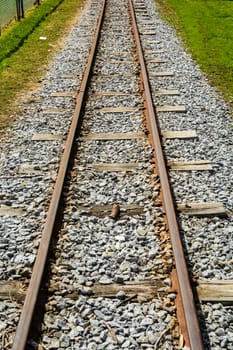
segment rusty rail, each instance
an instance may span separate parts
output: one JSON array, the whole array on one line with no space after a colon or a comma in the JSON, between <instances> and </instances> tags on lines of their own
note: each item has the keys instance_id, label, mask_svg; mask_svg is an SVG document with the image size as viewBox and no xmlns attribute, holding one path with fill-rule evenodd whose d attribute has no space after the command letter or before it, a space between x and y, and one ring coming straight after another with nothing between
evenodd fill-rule
<instances>
[{"instance_id":1,"label":"rusty rail","mask_svg":"<svg viewBox=\"0 0 233 350\"><path fill-rule=\"evenodd\" d=\"M101 28L106 4L106 0L102 0L101 10L99 16L96 31L93 40L92 46L87 63L81 85L76 101L76 104L70 129L68 134L57 177L46 220L37 254L25 300L16 332L13 344L12 350L24 350L25 348L36 303L46 263L50 243L55 223L65 177L75 136L76 131L80 117L81 112L85 95L86 88L89 78L91 69L93 62Z\"/></svg>"},{"instance_id":2,"label":"rusty rail","mask_svg":"<svg viewBox=\"0 0 233 350\"><path fill-rule=\"evenodd\" d=\"M150 122L151 132L156 156L157 166L159 171L162 191L171 238L174 256L177 272L179 284L184 311L191 349L196 350L204 350L200 328L196 311L193 293L191 287L187 268L182 245L173 202L164 158L159 134L159 130L157 122L150 89L147 72L145 64L137 26L136 22L136 18L133 5L131 0L129 0L129 7L132 20L133 31L135 40L137 53L140 64L143 84L146 109L147 116Z\"/></svg>"}]
</instances>

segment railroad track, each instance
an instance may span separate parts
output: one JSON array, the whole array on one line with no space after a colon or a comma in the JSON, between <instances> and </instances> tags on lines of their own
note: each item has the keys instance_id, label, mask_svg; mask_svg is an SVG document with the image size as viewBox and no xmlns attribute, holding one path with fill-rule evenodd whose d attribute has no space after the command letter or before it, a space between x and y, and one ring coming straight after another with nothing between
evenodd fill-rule
<instances>
[{"instance_id":1,"label":"railroad track","mask_svg":"<svg viewBox=\"0 0 233 350\"><path fill-rule=\"evenodd\" d=\"M194 130L175 131L159 130L155 114L185 113L186 107L180 104L155 106L153 99L180 95L178 90L157 87L151 97L154 79L172 79L173 72L156 68L166 64L166 59L160 57L162 50L150 51L150 43L154 41L155 32L151 28L150 17L143 2L103 1L97 7L99 12L89 57L76 100L72 121L66 140L37 255L27 292L18 293L14 298L25 298L12 349L36 348L85 349L140 348L144 349L181 348L185 346L195 349L204 348L192 290L190 284L171 193L160 139L177 139L196 138ZM189 215L226 215L225 210L219 203L179 204L179 210ZM170 161L169 168L174 171L212 170L210 162L205 160L183 162ZM41 133L33 136L34 142L52 142L60 140L61 135ZM54 92L52 98L72 98L73 91ZM150 84L146 75L149 71Z\"/></svg>"},{"instance_id":2,"label":"railroad track","mask_svg":"<svg viewBox=\"0 0 233 350\"><path fill-rule=\"evenodd\" d=\"M102 331L103 337L100 342L106 341L109 332L112 339L113 344L124 347L158 345L162 338L149 340L149 336L130 336L131 340L125 340L120 328L118 335L114 329L114 317L110 314L106 304L109 296L114 299L110 304L113 309L120 308L120 315L128 311L128 300L134 303L134 307L140 309L140 300L147 309L152 302L156 304L153 294L157 291L157 303L159 294L167 289L164 280L168 278L172 267L171 247L168 238L168 228L172 238L186 318L190 334L185 338L186 345L189 337L194 348L201 348L201 338L184 260L180 258L182 250L160 142L144 59L132 3L122 2L116 5L112 4L107 5L103 2L94 39L78 97L72 122L67 139L42 237L12 349L24 349L31 325L33 314L39 315L35 308L40 288L53 231L57 225L59 205L65 181L66 193L62 207L65 203L64 213L55 254L56 261L52 263L49 289L54 291L48 299L43 320L42 347L52 347L54 341L59 343L58 348L67 347L57 340L50 326L54 323L59 327L70 330L66 323L70 310L61 320L56 304L60 298L69 298L69 294L80 295L80 309L73 313L73 323L80 326L73 329L73 338L70 345L76 346L75 337L79 338L79 348L88 348L96 332ZM175 332L174 304L170 312L171 321L162 332ZM86 330L92 325L91 321L102 323L102 327L93 327L90 331L90 341L85 336ZM163 278L155 276L161 274L161 266L156 268L155 258L162 260ZM153 314L144 318L148 326L153 324ZM163 239L165 247L154 252L155 247L161 245L157 238ZM78 322L75 315L77 311L82 314L81 309L84 315ZM166 291L166 304L173 304ZM101 298L98 308L92 298ZM80 134L76 131L82 117L82 124ZM70 154L75 147L77 153L72 160ZM151 140L151 147L147 145L146 132ZM133 149L137 150L136 157L130 154ZM112 49L112 35L113 31L115 44ZM94 58L93 78L90 76ZM134 36L131 35L130 22L131 20ZM94 303L95 307L89 310L90 303ZM78 145L74 143L77 135L79 139ZM63 278L70 284L64 286ZM47 343L48 334L52 344ZM69 183L64 178L68 173ZM83 251L84 256L79 256L79 251ZM68 171L69 161L73 164ZM84 98L87 93L84 112ZM140 293L148 288L150 292ZM89 93L87 84L90 79ZM122 257L122 248L126 255ZM157 237L153 236L157 229ZM64 287L68 296L64 295Z\"/></svg>"}]
</instances>

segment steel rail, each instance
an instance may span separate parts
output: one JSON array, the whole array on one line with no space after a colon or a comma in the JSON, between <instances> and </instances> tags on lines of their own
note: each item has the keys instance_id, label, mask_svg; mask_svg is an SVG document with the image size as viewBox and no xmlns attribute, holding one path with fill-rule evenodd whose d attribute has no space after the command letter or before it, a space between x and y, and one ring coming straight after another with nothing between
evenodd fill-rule
<instances>
[{"instance_id":1,"label":"steel rail","mask_svg":"<svg viewBox=\"0 0 233 350\"><path fill-rule=\"evenodd\" d=\"M96 29L88 59L79 92L76 99L76 104L71 124L67 138L64 151L62 156L58 173L48 212L36 258L27 292L14 339L12 350L24 350L25 348L36 303L45 267L50 243L55 224L58 209L66 173L69 162L76 131L80 117L85 95L87 85L90 75L91 69L93 62L103 20L104 11L105 11L106 0L102 0L102 3Z\"/></svg>"},{"instance_id":2,"label":"steel rail","mask_svg":"<svg viewBox=\"0 0 233 350\"><path fill-rule=\"evenodd\" d=\"M195 306L194 298L190 282L185 258L177 221L176 214L171 193L166 167L164 157L160 140L159 129L153 104L146 66L145 63L139 35L132 0L128 0L131 17L137 52L141 68L141 73L143 82L146 110L150 123L152 138L154 145L158 170L159 170L161 185L168 223L172 244L175 262L184 310L191 349L196 350L204 350L204 348L200 328Z\"/></svg>"}]
</instances>

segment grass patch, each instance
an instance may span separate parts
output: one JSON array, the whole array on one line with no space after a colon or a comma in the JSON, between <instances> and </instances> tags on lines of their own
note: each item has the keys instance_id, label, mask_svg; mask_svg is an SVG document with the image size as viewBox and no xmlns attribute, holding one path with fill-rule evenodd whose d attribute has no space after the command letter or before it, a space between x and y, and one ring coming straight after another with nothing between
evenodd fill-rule
<instances>
[{"instance_id":1,"label":"grass patch","mask_svg":"<svg viewBox=\"0 0 233 350\"><path fill-rule=\"evenodd\" d=\"M16 25L11 26L3 32L3 36L0 39L0 83L1 87L0 94L0 128L10 124L12 120L8 115L15 114L16 102L18 96L23 92L33 86L44 73L49 61L52 57L58 45L62 40L72 20L77 16L79 9L85 0L44 0L40 6L39 6L25 15L28 16ZM48 38L45 40L40 40L41 35Z\"/></svg>"},{"instance_id":2,"label":"grass patch","mask_svg":"<svg viewBox=\"0 0 233 350\"><path fill-rule=\"evenodd\" d=\"M202 69L207 75L210 81L223 95L227 102L233 103L233 62L232 58L233 38L233 1L227 0L217 0L213 1L203 0L156 0L164 19L174 25L178 33L182 38L191 52L193 57Z\"/></svg>"},{"instance_id":3,"label":"grass patch","mask_svg":"<svg viewBox=\"0 0 233 350\"><path fill-rule=\"evenodd\" d=\"M0 39L0 63L4 58L8 57L20 47L33 31L35 28L39 26L42 21L50 14L56 9L63 0L47 0L29 12L27 13L26 17L19 22L17 22L10 26L8 30L3 31L3 35Z\"/></svg>"}]
</instances>

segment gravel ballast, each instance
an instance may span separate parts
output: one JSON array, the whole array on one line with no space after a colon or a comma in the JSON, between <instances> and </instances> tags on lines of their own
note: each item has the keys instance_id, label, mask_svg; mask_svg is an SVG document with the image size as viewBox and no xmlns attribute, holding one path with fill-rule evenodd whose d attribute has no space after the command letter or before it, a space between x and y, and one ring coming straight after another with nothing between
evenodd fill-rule
<instances>
[{"instance_id":1,"label":"gravel ballast","mask_svg":"<svg viewBox=\"0 0 233 350\"><path fill-rule=\"evenodd\" d=\"M165 310L163 303L156 299L149 301L134 300L127 304L121 303L126 296L123 291L119 291L116 299L93 298L91 288L96 282L104 284L119 283L140 279L151 279L153 268L162 269L163 259L158 237L154 233L151 205L157 194L148 183L154 166L145 166L145 159L152 158L152 148L142 139L118 141L87 141L84 136L91 132L141 132L145 130L141 109L142 101L137 95L139 91L137 78L130 75L138 71L132 59L132 39L128 41L128 33L123 39L119 20L113 19L111 32L105 34L107 40L100 49L102 56L97 60L94 71L96 76L92 81L91 92L108 91L127 92L136 95L98 97L88 102L86 108L87 118L78 141L78 151L82 157L74 166L72 175L75 181L68 193L70 204L66 211L62 232L65 239L58 248L61 252L59 269L53 268L61 280L55 280L59 288L51 298L44 321L44 333L40 344L46 349L154 349L173 349L178 348L169 329L174 312ZM188 265L191 277L197 280L233 280L232 236L233 230L232 207L233 200L232 191L232 121L228 107L211 86L184 48L172 29L160 19L156 6L152 0L144 0L148 17L142 14L142 2L134 1L143 48L148 60L147 64L152 92L162 89L176 89L181 93L176 96L153 95L155 106L185 104L186 113L164 112L157 113L161 130L196 130L198 138L183 140L162 139L167 161L210 160L214 166L212 171L168 172L176 203L203 202L222 202L226 210L227 217L189 217L183 214L178 216L183 243L188 257ZM30 277L58 168L75 103L75 93L79 88L98 13L100 3L88 1L80 18L67 39L65 49L58 53L43 80L41 89L22 105L25 113L7 133L0 147L1 187L0 207L9 210L22 210L21 214L1 215L0 232L0 276L2 281L22 281ZM233 349L233 308L219 303L200 303L199 312L206 349L212 350ZM125 216L115 223L111 218L98 218L86 215L85 210L80 214L77 209L78 205L109 204L109 199L114 203L145 205L141 221ZM0 332L2 339L1 349L10 349L22 305L11 300L0 301ZM135 181L130 174L120 175L113 172L107 181L104 172L96 173L90 164L102 162L139 162L138 176ZM109 11L120 15L120 20L125 21L126 1L116 2L108 1ZM105 113L100 109L114 106L136 107L135 112L119 113ZM51 141L33 141L32 137L38 134L60 135L58 139ZM155 71L173 71L175 76L165 77L152 77ZM77 300L67 297L66 292L82 294ZM165 63L155 63L150 60L161 57ZM174 297L171 293L168 298L172 310ZM111 62L120 60L118 51L127 63ZM61 92L71 92L69 96L56 96ZM106 75L114 75L117 71L121 75L102 79ZM110 53L105 53L107 43L111 45ZM162 216L158 207L155 211L157 217ZM71 279L76 281L69 290ZM115 146L119 151L111 155ZM95 248L98 241L102 249ZM99 68L103 77L97 76ZM170 285L169 277L164 283ZM71 258L78 262L72 265ZM125 223L129 229L124 231Z\"/></svg>"},{"instance_id":2,"label":"gravel ballast","mask_svg":"<svg viewBox=\"0 0 233 350\"><path fill-rule=\"evenodd\" d=\"M165 256L169 257L169 245L160 246L159 233L155 234L155 221L160 222L160 228L166 230L161 206L154 208L153 203L158 197L159 190L155 188L151 182L154 166L149 161L153 156L153 151L145 137L125 140L93 140L84 138L95 134L108 133L143 133L145 126L139 89L138 68L133 54L134 48L127 13L127 2L108 1L106 11L106 20L103 27L104 33L101 38L92 77L80 135L77 139L77 154L70 172L71 181L66 190L66 208L57 245L56 261L52 265L52 285L56 290L47 302L41 345L46 348L59 340L55 348L63 349L70 347L77 349L150 349L161 343L165 349L176 348L179 335L175 313L174 294L167 295L167 308L164 307L165 299L163 294L171 284L168 272L173 259L166 263ZM159 288L159 297L155 295L151 296L141 293L130 296L124 289L129 285L143 285L144 281L158 283L158 279L162 284ZM101 213L94 215L89 212L89 208L99 206L104 210L105 206L116 205L120 206L121 216L115 220L108 215ZM95 166L125 165L134 163L136 167L126 171L95 170ZM123 206L139 207L140 213L130 215ZM109 92L123 93L123 98L116 95L106 97L100 94ZM107 290L115 285L117 289L110 297ZM67 295L79 295L77 302ZM134 107L127 111L123 107ZM117 37L113 36L117 27ZM97 289L103 291L98 294Z\"/></svg>"}]
</instances>

